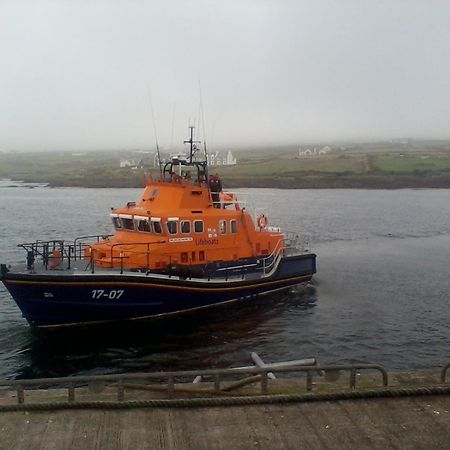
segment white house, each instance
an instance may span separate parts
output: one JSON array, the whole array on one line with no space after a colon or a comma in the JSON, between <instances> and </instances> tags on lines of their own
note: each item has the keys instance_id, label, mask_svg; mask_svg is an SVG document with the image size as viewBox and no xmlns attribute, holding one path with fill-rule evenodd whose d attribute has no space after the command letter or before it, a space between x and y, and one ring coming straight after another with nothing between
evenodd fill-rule
<instances>
[{"instance_id":1,"label":"white house","mask_svg":"<svg viewBox=\"0 0 450 450\"><path fill-rule=\"evenodd\" d=\"M208 164L211 166L231 165L235 165L237 164L237 160L233 155L231 151L227 152L226 156L222 156L219 151L214 152L216 153L212 153L208 155L207 156Z\"/></svg>"},{"instance_id":2,"label":"white house","mask_svg":"<svg viewBox=\"0 0 450 450\"><path fill-rule=\"evenodd\" d=\"M314 147L314 149L313 150L309 149L303 150L299 147L298 156L301 157L306 157L323 156L331 152L331 148L328 146L324 146L324 147L319 149L319 148Z\"/></svg>"}]
</instances>

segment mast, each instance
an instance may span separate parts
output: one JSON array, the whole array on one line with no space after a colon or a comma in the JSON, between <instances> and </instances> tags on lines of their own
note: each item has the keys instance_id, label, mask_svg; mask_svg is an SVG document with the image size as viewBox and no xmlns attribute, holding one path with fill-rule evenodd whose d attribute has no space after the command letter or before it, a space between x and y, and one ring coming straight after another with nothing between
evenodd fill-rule
<instances>
[{"instance_id":1,"label":"mast","mask_svg":"<svg viewBox=\"0 0 450 450\"><path fill-rule=\"evenodd\" d=\"M191 125L189 128L190 132L190 136L189 140L185 140L184 143L186 144L190 144L189 159L189 163L192 165L195 152L197 149L195 145L197 143L201 143L201 141L194 141L194 129L195 127Z\"/></svg>"},{"instance_id":2,"label":"mast","mask_svg":"<svg viewBox=\"0 0 450 450\"><path fill-rule=\"evenodd\" d=\"M158 140L156 127L155 116L154 114L152 101L150 89L149 91L149 100L152 118L153 127L155 140L156 144L156 151L158 162L159 169L161 177L163 177L163 171L161 158Z\"/></svg>"}]
</instances>

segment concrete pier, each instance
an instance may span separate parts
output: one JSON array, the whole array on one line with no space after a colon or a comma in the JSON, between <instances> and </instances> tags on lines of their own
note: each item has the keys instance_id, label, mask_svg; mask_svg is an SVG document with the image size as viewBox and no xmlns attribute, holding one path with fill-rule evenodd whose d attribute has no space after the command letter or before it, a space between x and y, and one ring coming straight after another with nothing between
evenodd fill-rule
<instances>
[{"instance_id":1,"label":"concrete pier","mask_svg":"<svg viewBox=\"0 0 450 450\"><path fill-rule=\"evenodd\" d=\"M250 449L395 449L448 449L450 440L450 394L418 395L418 388L436 386L450 392L447 384L439 384L439 373L408 373L392 374L389 389L407 388L406 396L394 398L369 398L280 403L247 404L240 406L162 407L127 407L116 409L100 406L95 409L72 409L8 411L0 412L0 449L121 449ZM319 381L315 383L313 393L306 393L304 380L288 379L270 381L268 396L284 394L309 395L346 392L366 393L373 392L375 384L379 386L379 375L369 375L358 380L358 390L350 390L344 380L331 384ZM64 401L67 397L67 390L63 389L26 391L25 404L49 404ZM160 399L166 394L141 389L126 390L126 398L130 401ZM199 398L198 391L189 395L189 389L198 390L197 385L175 385L175 391L182 390L178 398ZM260 392L258 387L246 386L230 395L251 399ZM83 387L76 397L81 401L98 401L98 395ZM8 391L1 396L0 405L15 405L17 400L16 392ZM102 402L117 402L116 388L99 393ZM208 391L208 383L202 383L203 387Z\"/></svg>"},{"instance_id":2,"label":"concrete pier","mask_svg":"<svg viewBox=\"0 0 450 450\"><path fill-rule=\"evenodd\" d=\"M387 449L391 448L438 449L447 449L450 441L450 396L434 396L430 397L412 397L397 399L381 399L236 407L219 407L176 409L82 410L66 410L46 412L14 412L1 414L0 449L64 449L68 450L111 449L219 449L339 449Z\"/></svg>"}]
</instances>

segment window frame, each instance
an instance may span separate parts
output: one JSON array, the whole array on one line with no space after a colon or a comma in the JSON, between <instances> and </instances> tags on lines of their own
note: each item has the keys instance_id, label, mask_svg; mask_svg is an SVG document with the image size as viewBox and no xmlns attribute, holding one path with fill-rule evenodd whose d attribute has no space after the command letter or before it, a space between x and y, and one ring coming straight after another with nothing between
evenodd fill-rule
<instances>
[{"instance_id":1,"label":"window frame","mask_svg":"<svg viewBox=\"0 0 450 450\"><path fill-rule=\"evenodd\" d=\"M223 219L219 220L219 234L222 235L226 235L227 233L227 220Z\"/></svg>"},{"instance_id":2,"label":"window frame","mask_svg":"<svg viewBox=\"0 0 450 450\"><path fill-rule=\"evenodd\" d=\"M178 220L167 220L166 223L166 227L168 234L173 236L178 234ZM169 227L169 223L175 225L175 232L172 232Z\"/></svg>"},{"instance_id":3,"label":"window frame","mask_svg":"<svg viewBox=\"0 0 450 450\"><path fill-rule=\"evenodd\" d=\"M160 220L156 221L152 220L152 229L154 233L159 235L163 234L163 228ZM156 228L156 224L158 224L157 226ZM159 230L156 229L158 228Z\"/></svg>"},{"instance_id":4,"label":"window frame","mask_svg":"<svg viewBox=\"0 0 450 450\"><path fill-rule=\"evenodd\" d=\"M193 229L194 233L201 234L199 233L204 233L204 221L201 219L197 219L193 221L194 223ZM201 223L201 231L197 231L196 229L196 225L197 223Z\"/></svg>"},{"instance_id":5,"label":"window frame","mask_svg":"<svg viewBox=\"0 0 450 450\"><path fill-rule=\"evenodd\" d=\"M137 219L136 222L137 222L136 226L136 230L140 232L151 233L152 233L152 226L151 221L150 221L147 219ZM142 229L140 229L141 222L147 225L148 226L148 230Z\"/></svg>"},{"instance_id":6,"label":"window frame","mask_svg":"<svg viewBox=\"0 0 450 450\"><path fill-rule=\"evenodd\" d=\"M181 220L180 223L180 233L183 234L191 234L191 221L189 220ZM187 222L189 230L187 232L183 231L183 224L186 224Z\"/></svg>"},{"instance_id":7,"label":"window frame","mask_svg":"<svg viewBox=\"0 0 450 450\"><path fill-rule=\"evenodd\" d=\"M122 223L119 217L117 216L113 216L112 219L113 225L116 230L121 229L119 230L123 229L122 227Z\"/></svg>"},{"instance_id":8,"label":"window frame","mask_svg":"<svg viewBox=\"0 0 450 450\"><path fill-rule=\"evenodd\" d=\"M136 231L135 222L132 218L127 217L120 217L120 220L122 225L122 229L130 231ZM124 224L128 224L133 226L132 227L128 227L128 226Z\"/></svg>"}]
</instances>

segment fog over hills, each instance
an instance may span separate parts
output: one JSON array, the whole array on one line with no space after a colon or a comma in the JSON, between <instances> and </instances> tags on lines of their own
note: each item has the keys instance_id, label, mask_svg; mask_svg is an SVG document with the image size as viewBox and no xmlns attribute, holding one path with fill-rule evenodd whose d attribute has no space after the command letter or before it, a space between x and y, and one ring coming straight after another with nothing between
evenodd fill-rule
<instances>
[{"instance_id":1,"label":"fog over hills","mask_svg":"<svg viewBox=\"0 0 450 450\"><path fill-rule=\"evenodd\" d=\"M3 0L0 4L0 150L43 150L149 148L155 143L149 97L151 93L159 141L162 146L171 147L186 138L189 119L199 125L200 108L199 81L202 89L206 136L211 146L238 146L283 145L318 141L391 139L402 138L450 139L448 120L450 113L450 3L444 1L406 0L388 1L334 0L232 0L225 2L210 0L151 2L143 0L57 0Z\"/></svg>"}]
</instances>

